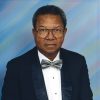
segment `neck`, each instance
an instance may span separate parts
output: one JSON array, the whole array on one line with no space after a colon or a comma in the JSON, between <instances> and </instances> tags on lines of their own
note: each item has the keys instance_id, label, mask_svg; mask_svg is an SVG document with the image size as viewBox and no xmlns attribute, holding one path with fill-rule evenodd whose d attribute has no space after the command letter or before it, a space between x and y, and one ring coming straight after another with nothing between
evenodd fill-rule
<instances>
[{"instance_id":1,"label":"neck","mask_svg":"<svg viewBox=\"0 0 100 100\"><path fill-rule=\"evenodd\" d=\"M50 53L39 50L39 51L49 59L50 59L52 62L57 55L58 53L58 51L54 52L51 53L50 51Z\"/></svg>"},{"instance_id":2,"label":"neck","mask_svg":"<svg viewBox=\"0 0 100 100\"><path fill-rule=\"evenodd\" d=\"M56 57L58 52L56 53L44 54L46 57L52 61L53 61L55 57Z\"/></svg>"}]
</instances>

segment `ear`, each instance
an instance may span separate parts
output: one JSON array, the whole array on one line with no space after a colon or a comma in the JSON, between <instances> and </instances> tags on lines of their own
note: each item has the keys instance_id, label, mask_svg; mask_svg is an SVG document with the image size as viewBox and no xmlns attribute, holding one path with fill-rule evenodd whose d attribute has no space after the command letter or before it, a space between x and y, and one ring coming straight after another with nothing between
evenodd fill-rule
<instances>
[{"instance_id":1,"label":"ear","mask_svg":"<svg viewBox=\"0 0 100 100\"><path fill-rule=\"evenodd\" d=\"M35 38L36 32L34 28L33 27L32 29L32 33Z\"/></svg>"},{"instance_id":2,"label":"ear","mask_svg":"<svg viewBox=\"0 0 100 100\"><path fill-rule=\"evenodd\" d=\"M67 32L67 28L65 28L64 31L64 37Z\"/></svg>"}]
</instances>

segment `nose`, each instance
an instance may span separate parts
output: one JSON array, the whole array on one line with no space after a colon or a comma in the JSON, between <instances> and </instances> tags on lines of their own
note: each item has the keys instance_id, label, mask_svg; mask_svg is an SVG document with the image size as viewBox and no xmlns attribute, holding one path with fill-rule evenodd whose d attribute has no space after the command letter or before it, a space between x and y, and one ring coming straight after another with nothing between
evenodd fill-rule
<instances>
[{"instance_id":1,"label":"nose","mask_svg":"<svg viewBox=\"0 0 100 100\"><path fill-rule=\"evenodd\" d=\"M53 30L48 30L48 36L47 34L46 39L52 40L56 38L55 37L52 31Z\"/></svg>"}]
</instances>

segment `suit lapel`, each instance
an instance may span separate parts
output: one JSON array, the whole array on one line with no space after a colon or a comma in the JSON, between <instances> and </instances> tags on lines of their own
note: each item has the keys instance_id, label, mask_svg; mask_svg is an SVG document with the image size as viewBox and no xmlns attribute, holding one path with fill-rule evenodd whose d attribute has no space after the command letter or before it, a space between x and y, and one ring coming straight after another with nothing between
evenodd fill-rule
<instances>
[{"instance_id":1,"label":"suit lapel","mask_svg":"<svg viewBox=\"0 0 100 100\"><path fill-rule=\"evenodd\" d=\"M63 51L61 48L60 55L60 59L64 60L63 61L63 63L61 71L61 82L62 96L62 100L71 100L72 98L72 84L70 76L70 72L69 74L70 70L68 60L68 55L67 57L65 56L66 54L65 55Z\"/></svg>"},{"instance_id":2,"label":"suit lapel","mask_svg":"<svg viewBox=\"0 0 100 100\"><path fill-rule=\"evenodd\" d=\"M32 78L34 91L38 100L48 100L46 89L44 80L41 67L38 56L37 50L38 49L34 48L34 52L33 53L34 57L33 57L32 72ZM70 76L70 69L69 65L70 66L68 62L68 56L64 53L62 49L60 51L60 57L63 61L63 65L61 71L61 82L62 96L62 100L71 100L72 98L72 84Z\"/></svg>"},{"instance_id":3,"label":"suit lapel","mask_svg":"<svg viewBox=\"0 0 100 100\"><path fill-rule=\"evenodd\" d=\"M46 89L44 80L41 67L39 60L38 55L36 48L34 50L34 55L33 53L34 57L32 68L32 76L33 82L34 90L36 94L37 99L40 100L48 100Z\"/></svg>"}]
</instances>

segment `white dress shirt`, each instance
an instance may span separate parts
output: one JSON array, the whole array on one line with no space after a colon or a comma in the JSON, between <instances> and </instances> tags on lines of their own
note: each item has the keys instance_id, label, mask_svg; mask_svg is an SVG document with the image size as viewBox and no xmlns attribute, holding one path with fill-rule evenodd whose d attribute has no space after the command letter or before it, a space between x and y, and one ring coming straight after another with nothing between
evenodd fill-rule
<instances>
[{"instance_id":1,"label":"white dress shirt","mask_svg":"<svg viewBox=\"0 0 100 100\"><path fill-rule=\"evenodd\" d=\"M55 68L51 67L47 67L49 68L42 69L44 79L47 93L48 97L49 100L62 100L61 84L61 78L60 69ZM38 54L40 62L41 64L42 59L49 60L50 62L50 60L38 51ZM60 59L59 54L61 52L58 52L58 53L54 60L52 61L59 60Z\"/></svg>"}]
</instances>

